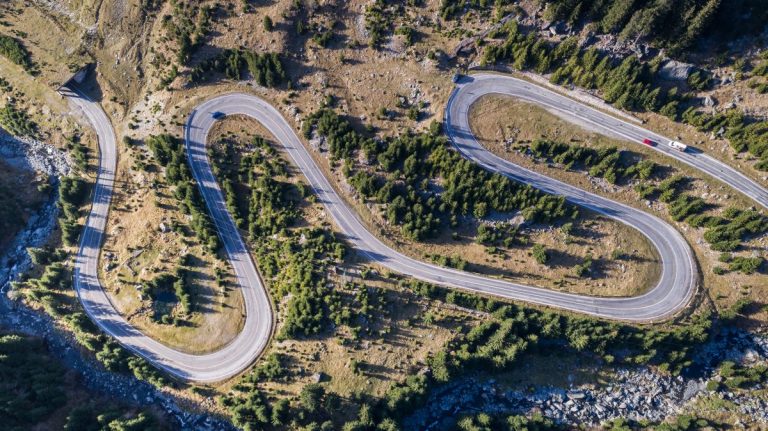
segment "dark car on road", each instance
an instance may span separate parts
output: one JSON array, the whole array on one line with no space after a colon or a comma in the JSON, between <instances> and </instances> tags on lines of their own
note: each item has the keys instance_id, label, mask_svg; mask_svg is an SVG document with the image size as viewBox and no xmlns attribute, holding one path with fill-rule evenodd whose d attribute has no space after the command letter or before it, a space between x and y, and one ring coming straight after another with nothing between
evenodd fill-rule
<instances>
[{"instance_id":1,"label":"dark car on road","mask_svg":"<svg viewBox=\"0 0 768 431\"><path fill-rule=\"evenodd\" d=\"M217 120L225 117L227 115L222 112L218 111L212 113L212 117Z\"/></svg>"}]
</instances>

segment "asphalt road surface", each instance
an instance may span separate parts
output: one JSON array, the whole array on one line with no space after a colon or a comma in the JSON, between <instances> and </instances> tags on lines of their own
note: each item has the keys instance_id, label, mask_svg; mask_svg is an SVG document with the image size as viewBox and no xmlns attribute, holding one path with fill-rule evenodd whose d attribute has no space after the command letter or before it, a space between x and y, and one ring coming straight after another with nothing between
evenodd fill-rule
<instances>
[{"instance_id":1,"label":"asphalt road surface","mask_svg":"<svg viewBox=\"0 0 768 431\"><path fill-rule=\"evenodd\" d=\"M517 166L493 155L481 147L470 133L468 114L471 104L484 94L494 93L511 95L539 104L565 117L592 124L597 129L638 142L648 138L664 143L665 138L527 82L497 75L474 75L462 79L451 96L446 111L446 131L459 151L485 168L551 193L563 195L570 201L632 226L649 238L660 254L662 270L658 284L643 295L629 298L598 298L553 291L464 272L419 261L393 250L368 231L358 216L335 191L293 129L273 106L255 96L243 94L227 94L205 101L191 112L185 128L185 143L191 168L219 233L244 296L246 318L243 331L225 347L211 354L196 355L179 352L148 337L129 324L114 307L98 281L98 258L111 200L117 159L115 135L109 120L101 108L75 88L63 89L62 93L81 109L96 130L100 148L98 177L93 196L93 204L84 229L75 265L75 287L87 313L102 330L116 338L121 344L178 378L204 382L220 381L235 375L249 366L267 346L273 327L273 314L265 287L231 216L226 209L224 197L212 173L206 150L207 135L215 122L214 113L247 115L262 123L275 137L303 173L341 232L359 254L391 270L436 284L623 321L648 322L669 318L686 306L695 292L698 283L696 263L690 248L677 230L656 217ZM765 206L768 201L766 190L733 169L699 152L681 153L659 146L655 148L715 176Z\"/></svg>"}]
</instances>

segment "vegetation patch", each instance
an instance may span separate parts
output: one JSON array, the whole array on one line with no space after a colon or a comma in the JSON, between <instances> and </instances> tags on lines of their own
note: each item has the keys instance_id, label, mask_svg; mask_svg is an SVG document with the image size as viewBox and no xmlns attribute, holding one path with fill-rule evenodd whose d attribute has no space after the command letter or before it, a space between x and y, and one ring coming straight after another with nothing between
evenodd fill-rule
<instances>
[{"instance_id":1,"label":"vegetation patch","mask_svg":"<svg viewBox=\"0 0 768 431\"><path fill-rule=\"evenodd\" d=\"M615 184L620 180L631 180L636 178L644 180L649 179L653 174L656 167L655 163L646 159L634 163L628 159L626 152L622 151L615 147L606 147L595 149L588 147L541 139L536 139L529 147L530 151L537 157L546 159L562 165L566 170L575 169L588 170L590 176L604 178L611 183Z\"/></svg>"},{"instance_id":2,"label":"vegetation patch","mask_svg":"<svg viewBox=\"0 0 768 431\"><path fill-rule=\"evenodd\" d=\"M10 133L17 136L26 137L24 136L34 137L37 135L38 127L36 123L30 118L26 112L18 108L13 101L8 101L3 108L0 108L0 125Z\"/></svg>"},{"instance_id":3,"label":"vegetation patch","mask_svg":"<svg viewBox=\"0 0 768 431\"><path fill-rule=\"evenodd\" d=\"M216 252L220 246L220 241L208 214L205 204L188 166L184 148L180 141L171 135L164 134L150 137L145 141L159 165L165 168L165 178L171 185L175 186L174 195L180 202L182 212L191 216L190 225L200 240L212 252Z\"/></svg>"},{"instance_id":4,"label":"vegetation patch","mask_svg":"<svg viewBox=\"0 0 768 431\"><path fill-rule=\"evenodd\" d=\"M566 203L564 197L545 194L529 186L520 185L500 174L486 171L457 153L440 133L440 125L434 122L429 132L420 134L409 133L380 142L354 131L348 122L329 109L316 111L304 124L305 137L310 138L314 132L327 140L332 160L342 160L344 174L362 197L386 206L386 220L400 227L406 237L417 240L434 237L446 226L456 227L461 217L484 218L493 211L505 213L521 210L526 220L547 222L563 218L576 218L579 212ZM354 159L361 152L366 163L355 167Z\"/></svg>"},{"instance_id":5,"label":"vegetation patch","mask_svg":"<svg viewBox=\"0 0 768 431\"><path fill-rule=\"evenodd\" d=\"M60 179L58 204L60 209L59 223L62 233L62 240L65 245L73 246L76 245L82 227L79 221L81 214L81 208L88 196L88 187L84 180L77 177L64 177Z\"/></svg>"},{"instance_id":6,"label":"vegetation patch","mask_svg":"<svg viewBox=\"0 0 768 431\"><path fill-rule=\"evenodd\" d=\"M601 33L616 34L622 39L646 39L658 46L667 48L676 54L682 54L703 39L731 40L743 35L757 35L768 18L768 12L755 0L745 0L726 4L718 0L698 0L686 2L637 2L630 0L608 1L597 2L576 0L546 0L545 16L552 21L564 21L573 27L588 22L597 24L593 27ZM721 23L730 23L727 27Z\"/></svg>"},{"instance_id":7,"label":"vegetation patch","mask_svg":"<svg viewBox=\"0 0 768 431\"><path fill-rule=\"evenodd\" d=\"M137 412L124 406L91 396L88 400L77 405L73 405L76 401L73 397L79 399L86 395L81 387L72 385L66 375L66 371L62 366L50 353L42 340L25 336L12 334L2 334L0 338L0 376L3 380L0 384L0 415L4 428L11 430L22 430L40 427L52 429L57 427L66 431L95 430L140 430L155 431L163 428L154 416L144 411ZM65 415L56 415L60 411Z\"/></svg>"},{"instance_id":8,"label":"vegetation patch","mask_svg":"<svg viewBox=\"0 0 768 431\"><path fill-rule=\"evenodd\" d=\"M207 80L207 73L213 71L222 73L228 78L234 80L240 80L244 78L244 74L246 70L259 85L269 87L276 87L288 81L282 61L277 53L270 53L260 54L243 50L226 50L213 58L204 61L194 67L190 73L190 81L195 83Z\"/></svg>"},{"instance_id":9,"label":"vegetation patch","mask_svg":"<svg viewBox=\"0 0 768 431\"><path fill-rule=\"evenodd\" d=\"M222 184L228 208L232 213L239 227L248 232L249 240L254 246L256 259L262 276L268 281L277 298L288 296L284 321L278 338L292 338L317 334L332 322L343 323L345 313L340 297L328 283L327 276L331 265L341 263L347 248L328 230L316 228L291 229L301 216L300 207L302 200L308 197L309 188L287 181L290 177L285 162L265 139L257 136L249 143L250 151L237 147L234 141L226 141L210 150L214 173Z\"/></svg>"},{"instance_id":10,"label":"vegetation patch","mask_svg":"<svg viewBox=\"0 0 768 431\"><path fill-rule=\"evenodd\" d=\"M35 74L36 72L36 68L29 53L22 43L16 38L6 35L0 34L0 55L4 56L10 61L20 66L30 73Z\"/></svg>"},{"instance_id":11,"label":"vegetation patch","mask_svg":"<svg viewBox=\"0 0 768 431\"><path fill-rule=\"evenodd\" d=\"M452 19L457 20L468 11L475 10L484 15L490 8L494 6L500 10L505 6L513 4L516 2L509 0L497 0L493 2L482 0L441 0L439 9L440 15L443 19L450 20Z\"/></svg>"},{"instance_id":12,"label":"vegetation patch","mask_svg":"<svg viewBox=\"0 0 768 431\"><path fill-rule=\"evenodd\" d=\"M185 65L197 49L202 45L205 36L210 30L210 21L213 10L207 6L200 7L192 2L187 2L179 1L174 3L173 11L171 15L165 15L162 19L162 24L167 34L176 44L176 60L181 65Z\"/></svg>"}]
</instances>

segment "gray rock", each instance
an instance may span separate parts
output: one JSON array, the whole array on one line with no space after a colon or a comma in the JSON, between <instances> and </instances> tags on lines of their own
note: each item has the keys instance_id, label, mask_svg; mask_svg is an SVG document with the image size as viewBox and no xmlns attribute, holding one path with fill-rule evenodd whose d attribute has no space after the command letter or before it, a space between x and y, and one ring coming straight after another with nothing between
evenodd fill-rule
<instances>
[{"instance_id":1,"label":"gray rock","mask_svg":"<svg viewBox=\"0 0 768 431\"><path fill-rule=\"evenodd\" d=\"M660 76L664 79L671 80L686 80L695 67L691 64L685 63L670 59L663 64L659 71Z\"/></svg>"},{"instance_id":2,"label":"gray rock","mask_svg":"<svg viewBox=\"0 0 768 431\"><path fill-rule=\"evenodd\" d=\"M43 142L26 137L16 137L11 135L0 129L0 157L10 164L20 169L34 171L43 173L49 176L64 176L69 175L71 168L71 162L67 153Z\"/></svg>"},{"instance_id":3,"label":"gray rock","mask_svg":"<svg viewBox=\"0 0 768 431\"><path fill-rule=\"evenodd\" d=\"M310 378L310 380L314 383L319 383L323 381L325 376L324 373L320 372L316 372L318 373L314 373Z\"/></svg>"}]
</instances>

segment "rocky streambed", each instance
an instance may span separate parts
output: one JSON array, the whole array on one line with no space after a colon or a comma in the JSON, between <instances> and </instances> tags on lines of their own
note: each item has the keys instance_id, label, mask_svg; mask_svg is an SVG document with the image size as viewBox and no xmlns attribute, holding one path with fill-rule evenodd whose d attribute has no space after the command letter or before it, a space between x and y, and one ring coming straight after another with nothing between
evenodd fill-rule
<instances>
[{"instance_id":1,"label":"rocky streambed","mask_svg":"<svg viewBox=\"0 0 768 431\"><path fill-rule=\"evenodd\" d=\"M725 389L708 391L705 384L715 376L718 365L726 360L744 364L753 364L768 361L768 337L753 334L733 328L723 328L695 354L693 365L680 376L675 377L658 373L647 367L619 368L614 370L609 384L598 386L592 385L555 387L551 386L528 387L523 389L510 389L493 380L476 377L460 379L433 391L425 407L417 411L406 420L405 429L441 429L464 413L486 412L490 414L527 414L536 411L558 422L575 426L580 425L597 426L612 418L644 419L656 422L683 412L699 397L711 396L734 403L743 414L751 419L751 425L762 429L768 427L768 402L745 391L735 393Z\"/></svg>"},{"instance_id":2,"label":"rocky streambed","mask_svg":"<svg viewBox=\"0 0 768 431\"><path fill-rule=\"evenodd\" d=\"M43 245L56 227L58 211L56 203L58 192L58 179L69 174L71 170L71 164L67 153L43 142L28 138L18 138L10 135L0 130L0 158L13 167L22 171L32 171L47 176L52 186L50 195L38 211L30 217L24 229L16 235L5 251L0 256L0 291L5 292L9 284L30 268L31 260L26 250L30 247L38 247Z\"/></svg>"}]
</instances>

